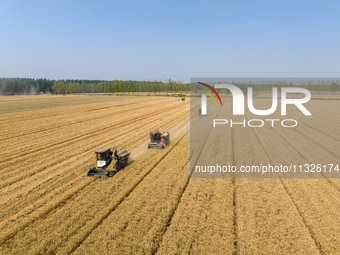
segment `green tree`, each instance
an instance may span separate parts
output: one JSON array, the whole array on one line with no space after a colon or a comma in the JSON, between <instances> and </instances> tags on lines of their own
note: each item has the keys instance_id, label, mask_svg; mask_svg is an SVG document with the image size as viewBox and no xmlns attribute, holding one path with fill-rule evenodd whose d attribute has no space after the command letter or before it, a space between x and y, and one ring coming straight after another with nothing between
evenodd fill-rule
<instances>
[{"instance_id":1,"label":"green tree","mask_svg":"<svg viewBox=\"0 0 340 255\"><path fill-rule=\"evenodd\" d=\"M65 94L66 90L65 92L65 83L63 81L59 80L57 81L56 81L53 83L52 90L55 94Z\"/></svg>"}]
</instances>

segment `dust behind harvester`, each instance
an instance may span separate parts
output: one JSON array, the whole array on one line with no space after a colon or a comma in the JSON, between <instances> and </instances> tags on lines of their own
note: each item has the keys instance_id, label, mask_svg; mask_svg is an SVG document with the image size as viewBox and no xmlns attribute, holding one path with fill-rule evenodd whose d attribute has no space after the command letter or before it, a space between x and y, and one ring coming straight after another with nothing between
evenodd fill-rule
<instances>
[{"instance_id":1,"label":"dust behind harvester","mask_svg":"<svg viewBox=\"0 0 340 255\"><path fill-rule=\"evenodd\" d=\"M169 144L170 140L170 133L168 132L161 132L157 130L150 132L150 143L148 144L148 148L159 147L163 148L163 149Z\"/></svg>"}]
</instances>

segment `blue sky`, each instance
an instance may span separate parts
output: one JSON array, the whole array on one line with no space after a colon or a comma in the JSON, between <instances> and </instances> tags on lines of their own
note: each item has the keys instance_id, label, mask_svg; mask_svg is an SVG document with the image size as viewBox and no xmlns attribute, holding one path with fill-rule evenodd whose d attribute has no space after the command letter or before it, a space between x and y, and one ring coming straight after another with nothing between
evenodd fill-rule
<instances>
[{"instance_id":1,"label":"blue sky","mask_svg":"<svg viewBox=\"0 0 340 255\"><path fill-rule=\"evenodd\" d=\"M88 1L38 0L32 1L0 0L0 77L21 77L59 79L104 79L108 80L121 79L149 80L170 78L186 82L193 77L340 77L340 1L215 1L136 0L116 1Z\"/></svg>"}]
</instances>

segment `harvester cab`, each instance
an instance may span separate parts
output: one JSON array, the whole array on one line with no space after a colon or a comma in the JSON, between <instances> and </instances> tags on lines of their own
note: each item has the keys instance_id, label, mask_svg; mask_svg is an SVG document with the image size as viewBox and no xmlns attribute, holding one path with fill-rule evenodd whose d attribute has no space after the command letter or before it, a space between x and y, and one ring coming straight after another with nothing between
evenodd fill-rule
<instances>
[{"instance_id":1,"label":"harvester cab","mask_svg":"<svg viewBox=\"0 0 340 255\"><path fill-rule=\"evenodd\" d=\"M97 167L100 168L105 168L110 165L111 161L112 161L112 157L111 148L107 147L103 147L105 148L101 148L95 151L96 156L97 160Z\"/></svg>"},{"instance_id":2,"label":"harvester cab","mask_svg":"<svg viewBox=\"0 0 340 255\"><path fill-rule=\"evenodd\" d=\"M88 176L99 175L106 175L110 177L111 177L115 174L120 170L124 168L128 163L128 157L130 156L130 152L124 149L120 149L118 152L115 145L112 147L104 147L99 149L95 151L97 162L97 169L96 167L90 168L90 169L87 173ZM114 170L108 170L109 165L111 164L112 160L116 160L116 162L114 166Z\"/></svg>"},{"instance_id":3,"label":"harvester cab","mask_svg":"<svg viewBox=\"0 0 340 255\"><path fill-rule=\"evenodd\" d=\"M170 140L170 133L168 132L161 132L157 130L150 132L150 143L148 144L148 148L159 147L163 148L163 149L169 144Z\"/></svg>"}]
</instances>

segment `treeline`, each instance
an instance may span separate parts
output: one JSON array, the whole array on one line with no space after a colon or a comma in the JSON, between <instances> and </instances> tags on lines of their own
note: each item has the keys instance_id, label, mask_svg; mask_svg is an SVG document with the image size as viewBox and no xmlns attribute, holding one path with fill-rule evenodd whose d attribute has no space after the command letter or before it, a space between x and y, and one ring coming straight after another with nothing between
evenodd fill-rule
<instances>
[{"instance_id":1,"label":"treeline","mask_svg":"<svg viewBox=\"0 0 340 255\"><path fill-rule=\"evenodd\" d=\"M4 95L25 94L32 94L47 93L60 94L83 93L116 93L114 94L124 93L133 94L137 92L140 93L146 93L156 95L166 93L182 93L189 92L190 88L189 84L179 82L169 79L166 81L138 81L130 80L126 81L120 80L109 81L97 80L54 80L40 79L18 78L0 78L0 94Z\"/></svg>"},{"instance_id":2,"label":"treeline","mask_svg":"<svg viewBox=\"0 0 340 255\"><path fill-rule=\"evenodd\" d=\"M45 79L40 79L20 78L0 78L0 95L4 95L25 94L31 94L48 93L52 93L53 91L52 92L53 81Z\"/></svg>"},{"instance_id":3,"label":"treeline","mask_svg":"<svg viewBox=\"0 0 340 255\"><path fill-rule=\"evenodd\" d=\"M87 93L103 93L126 94L140 94L157 95L182 93L187 94L190 90L190 84L178 82L170 79L163 81L138 81L130 80L126 81L120 80L107 81L101 80L55 80L41 79L19 78L0 78L0 95L29 94L51 93L56 94ZM319 79L311 80L303 80L299 79L295 80L271 80L263 81L256 79L252 81L229 81L230 83L235 85L245 92L248 87L254 87L254 91L271 91L273 87L281 87L298 86L303 87L312 92L325 93L340 93L340 81L333 79L323 80Z\"/></svg>"},{"instance_id":4,"label":"treeline","mask_svg":"<svg viewBox=\"0 0 340 255\"><path fill-rule=\"evenodd\" d=\"M169 80L165 82L161 81L135 81L131 80L125 81L121 80L107 81L89 81L85 80L81 81L75 80L61 81L63 80L54 81L52 88L53 93L59 94L82 93L112 93L117 94L122 93L133 94L137 92L141 92L150 93L157 95L161 93L181 93L190 91L190 85L169 79Z\"/></svg>"}]
</instances>

